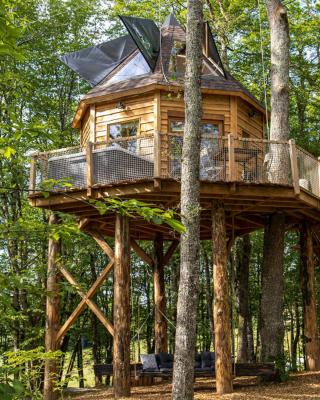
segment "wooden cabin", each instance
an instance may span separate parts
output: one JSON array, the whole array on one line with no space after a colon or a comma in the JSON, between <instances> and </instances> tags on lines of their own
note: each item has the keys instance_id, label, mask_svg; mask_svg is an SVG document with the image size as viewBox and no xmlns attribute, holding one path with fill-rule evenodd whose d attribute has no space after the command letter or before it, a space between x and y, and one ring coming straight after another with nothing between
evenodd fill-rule
<instances>
[{"instance_id":1,"label":"wooden cabin","mask_svg":"<svg viewBox=\"0 0 320 400\"><path fill-rule=\"evenodd\" d=\"M166 208L178 207L180 200L181 154L185 119L183 84L185 64L185 33L173 15L169 15L160 30L151 20L128 17L121 17L129 35L61 57L63 61L94 86L81 100L73 121L73 127L79 129L80 145L72 148L34 154L30 171L30 201L33 206L72 214L79 218L79 228L89 233L111 260L87 295L78 290L83 300L67 321L61 326L56 322L57 304L48 297L47 349L56 349L62 338L86 305L94 312L106 328L115 337L114 364L117 385L129 387L123 367L128 370L128 361L120 347L128 347L129 313L129 258L131 248L148 264L153 267L156 310L161 310L155 317L156 351L165 351L167 345L166 322L160 312L165 308L163 270L179 243L179 236L166 225L154 225L138 216L131 222L115 213L101 214L89 200L116 197L123 199L133 198ZM267 140L265 109L258 100L224 69L208 25L206 23L203 44L203 73L201 85L203 97L202 132L200 156L201 204L201 239L210 239L212 234L211 217L212 201L221 200L224 206L227 236L230 244L235 237L264 227L266 217L280 211L286 214L286 226L291 229L307 221L311 226L320 223L320 186L319 161L302 149L298 148L292 140L288 142ZM114 309L115 319L113 324L105 318L91 299L113 268L115 282ZM56 288L55 262L58 250L51 239L48 288ZM146 254L137 240L155 240L156 257ZM76 280L63 268L59 270L72 286L78 288ZM115 237L115 249L111 249L104 236ZM163 253L163 240L171 241L167 253ZM46 372L54 371L54 367L48 364ZM43 194L44 190L51 192L49 197ZM57 218L52 218L51 223L58 223ZM47 388L47 393L52 393L52 386Z\"/></svg>"}]
</instances>

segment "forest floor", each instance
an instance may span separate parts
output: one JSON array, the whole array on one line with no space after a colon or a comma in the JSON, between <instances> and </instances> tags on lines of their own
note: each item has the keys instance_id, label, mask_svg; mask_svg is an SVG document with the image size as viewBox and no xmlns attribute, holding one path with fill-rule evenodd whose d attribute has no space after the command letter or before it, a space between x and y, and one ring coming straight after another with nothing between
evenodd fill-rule
<instances>
[{"instance_id":1,"label":"forest floor","mask_svg":"<svg viewBox=\"0 0 320 400\"><path fill-rule=\"evenodd\" d=\"M302 372L291 374L288 382L280 383L270 383L264 384L258 383L255 378L236 378L234 382L234 393L229 395L219 396L214 393L214 380L201 378L197 379L195 386L195 400L211 400L209 399L238 400L246 399L253 400L259 399L270 400L299 400L305 399L309 400L316 399L320 399L320 372L315 373ZM132 393L131 400L167 400L171 399L171 383L163 383L147 387L136 387L132 388ZM112 389L100 389L93 392L74 396L71 400L104 400L113 398Z\"/></svg>"}]
</instances>

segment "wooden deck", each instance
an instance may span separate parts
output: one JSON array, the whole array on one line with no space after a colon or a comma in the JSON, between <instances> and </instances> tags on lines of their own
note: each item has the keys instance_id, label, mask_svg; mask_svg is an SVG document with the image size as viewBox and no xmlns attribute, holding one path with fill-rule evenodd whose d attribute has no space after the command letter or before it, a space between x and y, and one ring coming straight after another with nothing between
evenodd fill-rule
<instances>
[{"instance_id":1,"label":"wooden deck","mask_svg":"<svg viewBox=\"0 0 320 400\"><path fill-rule=\"evenodd\" d=\"M35 154L30 173L30 202L32 206L73 214L88 225L92 225L108 236L114 237L114 224L115 216L111 213L101 216L90 200L95 199L102 200L107 197L114 197L125 199L133 198L165 208L179 208L180 195L181 151L181 136L176 136L174 141L158 135L119 139L116 143L103 143L89 144L84 152L80 148L61 150L56 152ZM314 225L320 224L320 213L319 162L316 158L295 146L294 142L271 142L263 140L237 139L230 136L217 139L214 143L205 138L203 140L200 170L201 188L201 239L211 239L211 201L217 199L223 200L226 209L227 231L229 238L244 234L262 228L268 215L277 212L285 212L287 228L291 229L305 219ZM47 179L49 162L53 162L53 176L63 177L63 171L58 174L55 168L70 168L70 159L80 163L72 167L76 172L73 178L79 187L65 188L54 186L47 198L43 195L44 189L40 190L39 181ZM156 232L162 232L165 239L172 240L175 234L167 226L151 224L137 216L131 224L130 230L132 239L154 239ZM278 183L265 168L266 160L270 159L270 152L282 157L281 162L286 164L288 172ZM37 163L40 163L42 177L37 176ZM273 170L280 163L277 159L272 166ZM122 164L114 165L123 156ZM105 160L107 153L109 158L112 151L112 158ZM116 172L110 171L110 164ZM125 165L132 163L130 168Z\"/></svg>"}]
</instances>

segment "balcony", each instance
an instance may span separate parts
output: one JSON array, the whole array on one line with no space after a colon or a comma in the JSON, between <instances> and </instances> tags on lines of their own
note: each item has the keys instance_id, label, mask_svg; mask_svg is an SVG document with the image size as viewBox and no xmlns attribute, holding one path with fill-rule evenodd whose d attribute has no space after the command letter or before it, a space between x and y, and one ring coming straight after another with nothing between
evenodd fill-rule
<instances>
[{"instance_id":1,"label":"balcony","mask_svg":"<svg viewBox=\"0 0 320 400\"><path fill-rule=\"evenodd\" d=\"M183 135L155 133L156 134L116 139L105 142L89 143L85 148L75 147L33 154L30 172L30 190L32 196L40 195L42 191L49 190L57 193L71 191L87 190L89 195L92 190L100 187L126 184L149 180L156 178L175 180L179 181L181 174L181 159ZM296 145L293 140L288 142L257 139L236 138L231 135L224 137L214 138L208 135L202 135L200 153L200 181L213 183L234 182L256 185L286 186L294 188L294 193L298 194L302 190L320 199L320 164L318 159Z\"/></svg>"}]
</instances>

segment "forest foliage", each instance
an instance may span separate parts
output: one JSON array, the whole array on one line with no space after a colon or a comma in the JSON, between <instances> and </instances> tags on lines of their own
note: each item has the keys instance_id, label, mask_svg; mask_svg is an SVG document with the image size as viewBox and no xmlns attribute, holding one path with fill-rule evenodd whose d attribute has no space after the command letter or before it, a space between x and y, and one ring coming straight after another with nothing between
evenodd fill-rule
<instances>
[{"instance_id":1,"label":"forest foliage","mask_svg":"<svg viewBox=\"0 0 320 400\"><path fill-rule=\"evenodd\" d=\"M86 47L116 36L123 30L116 15L123 14L152 18L159 22L172 10L181 23L185 23L186 9L185 2L164 0L157 5L149 0L115 1L81 0L0 0L0 258L0 353L2 357L0 368L1 383L14 386L17 379L25 383L21 391L40 390L39 375L26 375L26 371L34 371L43 360L45 295L48 235L52 234L48 225L48 213L31 207L28 202L28 165L30 154L36 150L44 151L79 144L79 132L71 128L71 121L80 97L89 89L88 85L58 60L59 55ZM205 0L205 18L209 20L222 56L230 71L264 103L266 90L268 103L270 84L270 57L268 24L264 5L251 0ZM288 9L291 41L290 60L290 136L315 155L320 155L320 115L318 109L320 98L320 4L313 0L307 1L291 0L285 2ZM288 368L295 369L303 366L302 320L299 275L298 236L292 231L286 235L285 256L285 320L286 326L285 345ZM151 352L153 347L153 313L152 277L150 268L132 254L132 358L137 359L140 352ZM70 271L79 278L84 289L90 286L104 266L105 260L99 249L87 235L78 231L72 218L62 215L64 222L58 234L63 238L63 261ZM70 332L64 346L70 353L79 348L78 342L93 344L93 362L111 361L111 337L89 311L85 311ZM259 359L259 307L261 283L262 231L250 235L251 249L249 280L250 308L253 338L253 356ZM212 295L209 283L212 275L210 244L202 245L199 314L197 339L199 350L209 349L212 344L209 303ZM173 349L179 267L178 254L175 254L165 272L170 340L170 348ZM112 314L112 278L110 277L96 296L96 302L109 318ZM66 318L78 303L76 291L63 281L62 285L63 299L62 318ZM235 266L231 258L229 269L233 308L233 329L236 334L238 324L235 285ZM153 250L150 243L140 243L150 254ZM14 357L20 357L20 365L10 352L18 350ZM17 366L24 364L23 370L17 370Z\"/></svg>"}]
</instances>

